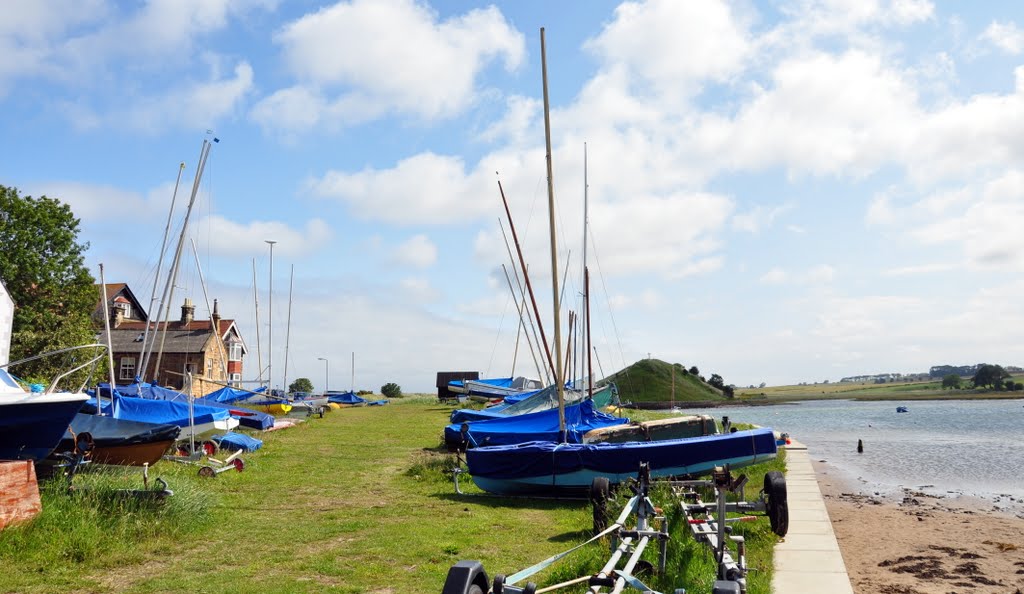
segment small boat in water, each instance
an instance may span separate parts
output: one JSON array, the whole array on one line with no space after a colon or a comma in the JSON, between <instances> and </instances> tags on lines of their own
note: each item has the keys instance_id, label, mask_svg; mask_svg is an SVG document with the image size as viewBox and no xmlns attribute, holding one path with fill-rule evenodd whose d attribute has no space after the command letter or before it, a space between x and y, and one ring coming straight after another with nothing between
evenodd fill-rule
<instances>
[{"instance_id":1,"label":"small boat in water","mask_svg":"<svg viewBox=\"0 0 1024 594\"><path fill-rule=\"evenodd\" d=\"M907 413L909 412L907 407L903 406L899 406L895 409L897 413Z\"/></svg>"}]
</instances>

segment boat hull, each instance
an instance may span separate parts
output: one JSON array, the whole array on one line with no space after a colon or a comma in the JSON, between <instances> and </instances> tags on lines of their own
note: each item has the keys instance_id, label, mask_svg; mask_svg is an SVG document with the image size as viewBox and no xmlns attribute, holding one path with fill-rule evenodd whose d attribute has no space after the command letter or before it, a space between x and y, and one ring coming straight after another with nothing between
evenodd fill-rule
<instances>
[{"instance_id":1,"label":"boat hull","mask_svg":"<svg viewBox=\"0 0 1024 594\"><path fill-rule=\"evenodd\" d=\"M55 448L75 415L82 408L88 397L83 394L32 394L23 392L15 395L0 395L0 460L27 460L38 461L47 457Z\"/></svg>"},{"instance_id":2,"label":"boat hull","mask_svg":"<svg viewBox=\"0 0 1024 594\"><path fill-rule=\"evenodd\" d=\"M499 495L531 495L587 492L594 478L605 477L614 485L635 476L641 462L648 463L652 477L696 476L710 473L714 468L726 465L737 468L773 459L777 453L776 441L771 429L757 429L720 435L649 442L637 442L617 444L558 444L550 442L532 442L510 446L494 446L469 449L465 455L473 481L480 489Z\"/></svg>"}]
</instances>

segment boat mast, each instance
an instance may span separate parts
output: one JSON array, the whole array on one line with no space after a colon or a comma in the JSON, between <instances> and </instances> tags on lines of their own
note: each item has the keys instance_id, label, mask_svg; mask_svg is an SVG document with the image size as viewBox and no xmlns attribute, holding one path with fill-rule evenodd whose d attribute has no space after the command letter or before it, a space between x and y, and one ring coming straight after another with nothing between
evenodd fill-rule
<instances>
[{"instance_id":1,"label":"boat mast","mask_svg":"<svg viewBox=\"0 0 1024 594\"><path fill-rule=\"evenodd\" d=\"M263 377L263 371L261 351L260 328L258 301L257 279L256 262L255 258L252 259L253 275L253 293L255 313L256 339L258 374L258 382L262 385Z\"/></svg>"},{"instance_id":2,"label":"boat mast","mask_svg":"<svg viewBox=\"0 0 1024 594\"><path fill-rule=\"evenodd\" d=\"M354 373L355 357L355 353L353 350L351 361L351 381L350 390L353 395L355 394L354 389Z\"/></svg>"},{"instance_id":3,"label":"boat mast","mask_svg":"<svg viewBox=\"0 0 1024 594\"><path fill-rule=\"evenodd\" d=\"M264 240L270 247L270 251L268 305L269 312L268 315L268 356L267 377L268 393L273 396L272 375L273 344L272 340L273 332L272 319L273 309L272 305L273 291L273 248L276 240Z\"/></svg>"},{"instance_id":4,"label":"boat mast","mask_svg":"<svg viewBox=\"0 0 1024 594\"><path fill-rule=\"evenodd\" d=\"M156 301L156 292L160 277L163 259L165 255L174 208L182 174L186 164L181 161L172 197L172 202L169 210L154 279L149 307L152 315L152 308ZM140 368L136 374L141 383L145 381L146 373L145 359L147 346L149 338L150 326L149 320L147 319L139 355ZM160 301L156 314L157 323L159 321L163 305Z\"/></svg>"},{"instance_id":5,"label":"boat mast","mask_svg":"<svg viewBox=\"0 0 1024 594\"><path fill-rule=\"evenodd\" d=\"M509 222L514 244L515 244L527 290L529 294L540 333L541 340L547 357L549 367L556 376L559 375L556 369L546 337L527 269L506 197L500 179L498 185ZM557 335L555 341L557 352L560 340ZM556 307L558 300L558 295L556 291L555 297ZM553 273L556 277L556 286L557 284L557 268Z\"/></svg>"},{"instance_id":6,"label":"boat mast","mask_svg":"<svg viewBox=\"0 0 1024 594\"><path fill-rule=\"evenodd\" d=\"M537 348L539 350L541 342L537 332L537 325L539 325L539 319L534 325L534 317L528 314L525 319L529 321L530 333L526 334L538 373L538 379L544 379L547 385L551 383L551 367L546 367L543 372L537 360L537 356L534 352L534 344L538 345ZM518 269L515 265L515 260L512 255L510 246L503 225L499 218L499 224L503 237L515 280L525 308L527 295L519 276ZM506 278L508 278L507 270L505 270ZM532 342L530 339L532 333Z\"/></svg>"},{"instance_id":7,"label":"boat mast","mask_svg":"<svg viewBox=\"0 0 1024 594\"><path fill-rule=\"evenodd\" d=\"M169 321L170 310L180 265L184 244L184 239L187 232L190 216L193 209L208 156L212 143L204 138L189 203L187 208L175 253L174 263L165 288L165 300L166 309L164 327L161 337L160 345L154 370L154 375L158 378ZM214 138L214 142L219 142L218 138Z\"/></svg>"},{"instance_id":8,"label":"boat mast","mask_svg":"<svg viewBox=\"0 0 1024 594\"><path fill-rule=\"evenodd\" d=\"M591 318L589 288L589 272L587 264L588 222L588 191L589 187L587 173L587 146L584 142L584 202L583 225L583 253L584 291L585 343L587 354L587 367L586 371L587 377L586 388L588 397L593 395L593 376L591 354Z\"/></svg>"},{"instance_id":9,"label":"boat mast","mask_svg":"<svg viewBox=\"0 0 1024 594\"><path fill-rule=\"evenodd\" d=\"M190 238L191 243L201 286L203 290L204 298L207 307L207 311L211 312L210 320L212 330L218 346L218 350L221 354L220 365L223 377L227 379L227 366L226 368L227 354L224 345L218 322L214 318L213 312L217 310L214 306L212 309L207 290L197 249L194 239Z\"/></svg>"},{"instance_id":10,"label":"boat mast","mask_svg":"<svg viewBox=\"0 0 1024 594\"><path fill-rule=\"evenodd\" d=\"M283 388L284 388L286 397L288 392L288 385L287 381L288 373L288 362L290 339L290 329L292 305L294 277L294 263L291 267L289 294L288 310L286 330L286 337L285 352Z\"/></svg>"},{"instance_id":11,"label":"boat mast","mask_svg":"<svg viewBox=\"0 0 1024 594\"><path fill-rule=\"evenodd\" d=\"M514 289L506 266L503 263L502 267L510 292L515 300L522 304L519 306L520 324L520 328L525 331L526 329L526 322L523 314L526 313L526 296L523 295L521 301ZM544 378L548 379L551 377L546 373L541 371L541 367L538 362L533 342L530 338L529 332L525 332L525 337L536 369L538 374L538 379ZM530 319L532 328L532 318L526 316L526 319ZM520 285L520 292L522 291Z\"/></svg>"},{"instance_id":12,"label":"boat mast","mask_svg":"<svg viewBox=\"0 0 1024 594\"><path fill-rule=\"evenodd\" d=\"M545 37L543 26L540 31L544 111L547 181L549 209L549 220L553 291L554 327L554 342L556 346L555 361L555 371L559 408L559 428L561 439L565 440L564 382L560 346L561 341L558 280L557 250L555 221L552 159L549 106L549 98L547 76Z\"/></svg>"}]
</instances>

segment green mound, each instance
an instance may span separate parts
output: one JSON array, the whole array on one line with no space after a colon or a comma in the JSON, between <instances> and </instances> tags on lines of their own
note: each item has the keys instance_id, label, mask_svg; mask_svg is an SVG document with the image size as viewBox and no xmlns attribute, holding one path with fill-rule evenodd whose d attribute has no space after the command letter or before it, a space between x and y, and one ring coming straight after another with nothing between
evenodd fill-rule
<instances>
[{"instance_id":1,"label":"green mound","mask_svg":"<svg viewBox=\"0 0 1024 594\"><path fill-rule=\"evenodd\" d=\"M624 402L642 402L701 401L724 400L722 392L689 373L682 364L672 364L656 359L643 359L626 368L615 373L604 380L614 382L618 387L620 399ZM673 391L673 369L675 386Z\"/></svg>"}]
</instances>

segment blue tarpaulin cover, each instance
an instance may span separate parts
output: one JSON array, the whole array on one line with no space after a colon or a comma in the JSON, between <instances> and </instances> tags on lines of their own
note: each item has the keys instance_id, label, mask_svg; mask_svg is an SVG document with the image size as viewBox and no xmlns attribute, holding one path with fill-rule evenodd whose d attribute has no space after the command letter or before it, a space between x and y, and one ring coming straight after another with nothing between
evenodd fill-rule
<instances>
[{"instance_id":1,"label":"blue tarpaulin cover","mask_svg":"<svg viewBox=\"0 0 1024 594\"><path fill-rule=\"evenodd\" d=\"M552 442L534 442L482 448L467 451L467 462L471 474L478 476L509 478L543 475L551 473L562 474L585 468L607 474L636 474L640 461L649 462L652 470L684 464L695 464L700 461L723 460L754 454L769 455L775 454L777 450L772 429L761 429L706 436L646 442L579 444L560 444Z\"/></svg>"},{"instance_id":2,"label":"blue tarpaulin cover","mask_svg":"<svg viewBox=\"0 0 1024 594\"><path fill-rule=\"evenodd\" d=\"M328 393L328 401L340 404L354 405L361 404L365 404L367 401L350 391L340 393Z\"/></svg>"},{"instance_id":3,"label":"blue tarpaulin cover","mask_svg":"<svg viewBox=\"0 0 1024 594\"><path fill-rule=\"evenodd\" d=\"M486 420L468 422L468 436L471 446L498 445L515 444L532 441L559 441L559 414L557 408L537 412ZM579 443L585 433L593 429L629 423L629 419L618 418L598 411L592 400L586 400L565 407L566 439L572 443ZM461 423L455 423L445 427L445 442L451 446L462 442Z\"/></svg>"},{"instance_id":4,"label":"blue tarpaulin cover","mask_svg":"<svg viewBox=\"0 0 1024 594\"><path fill-rule=\"evenodd\" d=\"M182 402L155 400L125 396L115 397L113 412L113 418L125 419L150 423L164 423L173 424L183 427L189 427L189 404ZM196 404L192 406L195 425L226 419L231 416L228 409L215 408Z\"/></svg>"},{"instance_id":5,"label":"blue tarpaulin cover","mask_svg":"<svg viewBox=\"0 0 1024 594\"><path fill-rule=\"evenodd\" d=\"M234 451L239 450L250 452L260 449L263 445L263 441L241 433L228 432L220 435L215 435L211 438L222 449Z\"/></svg>"},{"instance_id":6,"label":"blue tarpaulin cover","mask_svg":"<svg viewBox=\"0 0 1024 594\"><path fill-rule=\"evenodd\" d=\"M265 430L274 426L274 417L270 414L238 406L234 406L223 401L218 401L209 397L232 388L225 388L211 393L204 397L195 399L195 404L219 409L228 410L230 415L239 420L239 424L244 427L260 430ZM173 401L187 404L189 396L171 389L146 383L135 383L124 386L117 386L116 393L125 396L135 396L149 399ZM103 403L104 413L109 414L109 385L105 383L98 384L100 394L104 397ZM91 410L95 410L95 400L89 400L87 406L91 405ZM251 392L243 391L247 396Z\"/></svg>"}]
</instances>

